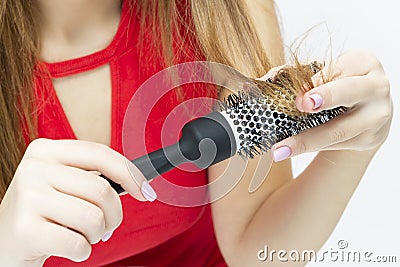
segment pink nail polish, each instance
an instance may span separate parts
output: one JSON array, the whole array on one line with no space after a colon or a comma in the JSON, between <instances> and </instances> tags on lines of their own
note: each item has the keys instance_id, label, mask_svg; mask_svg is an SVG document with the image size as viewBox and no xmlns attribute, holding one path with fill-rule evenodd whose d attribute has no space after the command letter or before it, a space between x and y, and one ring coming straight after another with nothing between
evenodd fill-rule
<instances>
[{"instance_id":1,"label":"pink nail polish","mask_svg":"<svg viewBox=\"0 0 400 267\"><path fill-rule=\"evenodd\" d=\"M323 100L321 95L314 93L316 94L313 94L309 95L310 99L314 102L314 106L313 109L317 109L318 108L322 105L323 101Z\"/></svg>"},{"instance_id":2,"label":"pink nail polish","mask_svg":"<svg viewBox=\"0 0 400 267\"><path fill-rule=\"evenodd\" d=\"M142 194L148 201L152 202L157 198L157 194L147 181L145 181L142 183L141 190Z\"/></svg>"},{"instance_id":3,"label":"pink nail polish","mask_svg":"<svg viewBox=\"0 0 400 267\"><path fill-rule=\"evenodd\" d=\"M107 233L106 233L101 240L104 242L108 241L111 237L113 233L112 231Z\"/></svg>"},{"instance_id":4,"label":"pink nail polish","mask_svg":"<svg viewBox=\"0 0 400 267\"><path fill-rule=\"evenodd\" d=\"M274 150L273 155L275 163L276 162L281 161L287 158L291 155L292 151L291 151L290 147L286 146L282 146Z\"/></svg>"}]
</instances>

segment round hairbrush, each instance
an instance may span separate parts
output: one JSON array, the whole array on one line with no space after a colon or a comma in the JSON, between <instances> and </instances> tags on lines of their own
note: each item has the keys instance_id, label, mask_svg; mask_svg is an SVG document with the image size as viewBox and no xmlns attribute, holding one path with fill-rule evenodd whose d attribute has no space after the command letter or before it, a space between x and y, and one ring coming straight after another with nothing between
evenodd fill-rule
<instances>
[{"instance_id":1,"label":"round hairbrush","mask_svg":"<svg viewBox=\"0 0 400 267\"><path fill-rule=\"evenodd\" d=\"M291 66L283 68L273 77L266 81L250 80L242 90L236 94L229 95L223 102L219 102L212 113L195 119L185 124L182 130L181 137L177 143L157 150L133 160L132 163L142 172L146 179L150 180L184 163L191 163L203 169L229 158L237 154L246 159L250 159L271 149L274 144L284 139L297 134L307 129L320 125L345 112L347 107L340 107L311 114L302 112L297 109L294 101L299 92L298 88L302 88L304 92L312 88L311 76L320 70L322 65L314 62L308 65ZM121 186L105 177L119 194L125 190ZM296 80L290 77L305 77L304 79Z\"/></svg>"}]
</instances>

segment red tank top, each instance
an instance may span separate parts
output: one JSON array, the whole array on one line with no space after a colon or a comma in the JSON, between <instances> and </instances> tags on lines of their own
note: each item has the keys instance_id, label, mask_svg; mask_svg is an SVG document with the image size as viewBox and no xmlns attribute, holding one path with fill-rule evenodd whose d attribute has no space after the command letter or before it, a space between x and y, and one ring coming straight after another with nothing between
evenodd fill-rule
<instances>
[{"instance_id":1,"label":"red tank top","mask_svg":"<svg viewBox=\"0 0 400 267\"><path fill-rule=\"evenodd\" d=\"M124 217L122 223L115 231L110 240L93 245L91 256L86 262L78 263L56 257L51 257L45 262L45 267L58 266L178 266L226 266L217 245L213 227L210 206L192 207L187 208L172 206L156 201L152 203L146 202L139 202L127 194L121 197ZM47 69L47 74L41 73L36 74L35 90L37 95L39 137L55 139L77 139L58 99L52 83L52 79L80 73L94 69L105 64L109 64L111 73L112 103L111 147L123 154L122 141L122 128L125 111L133 94L144 81L162 69L162 60L153 54L151 50L144 48L140 52L147 61L139 61L139 52L137 48L139 25L135 13L131 11L128 1L123 1L121 21L117 32L113 40L105 49L83 57L56 63L44 63ZM170 92L163 97L153 109L148 120L147 128L152 133L145 137L148 152L161 147L161 127L162 123L168 115L180 102L174 96L175 92ZM164 178L176 184L188 186L197 186L207 183L206 171L191 172L175 169L164 175ZM184 86L185 98L193 98L201 96L200 91L194 90L192 85ZM189 48L185 48L185 53L181 52L180 63L194 60ZM138 151L136 156L140 156L143 151Z\"/></svg>"}]
</instances>

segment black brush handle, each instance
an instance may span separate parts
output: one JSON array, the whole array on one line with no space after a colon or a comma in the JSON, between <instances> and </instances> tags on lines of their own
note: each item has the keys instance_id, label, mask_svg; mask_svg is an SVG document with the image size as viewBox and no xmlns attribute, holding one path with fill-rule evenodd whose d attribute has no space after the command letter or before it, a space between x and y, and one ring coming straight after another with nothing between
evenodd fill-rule
<instances>
[{"instance_id":1,"label":"black brush handle","mask_svg":"<svg viewBox=\"0 0 400 267\"><path fill-rule=\"evenodd\" d=\"M175 167L185 162L184 158L179 156L179 143L174 144L174 145L157 150L145 155L135 159L131 161L142 173L147 180L151 180L161 174L169 171ZM119 184L102 175L101 176L107 180L117 193L121 193L125 191Z\"/></svg>"},{"instance_id":2,"label":"black brush handle","mask_svg":"<svg viewBox=\"0 0 400 267\"><path fill-rule=\"evenodd\" d=\"M191 121L184 125L181 138L176 144L162 148L140 157L131 161L143 174L148 181L162 174L167 172L183 163L190 162L203 169L221 161L231 157L235 154L237 149L234 134L229 124L223 116L218 112L213 112L209 114ZM121 186L101 174L103 178L107 179L110 184L115 189L117 193L121 193L125 191Z\"/></svg>"},{"instance_id":3,"label":"black brush handle","mask_svg":"<svg viewBox=\"0 0 400 267\"><path fill-rule=\"evenodd\" d=\"M148 154L140 157L131 161L142 173L147 180L150 180L159 175L167 172L177 166L185 162L184 158L179 156L179 143L174 144L174 145L159 149Z\"/></svg>"}]
</instances>

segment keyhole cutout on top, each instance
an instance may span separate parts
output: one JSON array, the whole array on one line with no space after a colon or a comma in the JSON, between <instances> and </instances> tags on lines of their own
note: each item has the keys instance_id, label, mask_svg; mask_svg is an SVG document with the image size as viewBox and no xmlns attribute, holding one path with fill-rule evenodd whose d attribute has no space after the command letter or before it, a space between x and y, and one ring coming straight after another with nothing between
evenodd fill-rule
<instances>
[{"instance_id":1,"label":"keyhole cutout on top","mask_svg":"<svg viewBox=\"0 0 400 267\"><path fill-rule=\"evenodd\" d=\"M110 67L108 64L93 70L65 77L53 79L53 84L58 98L71 127L78 139L110 145L111 141L111 126L112 106L111 97L112 93L111 82Z\"/></svg>"}]
</instances>

